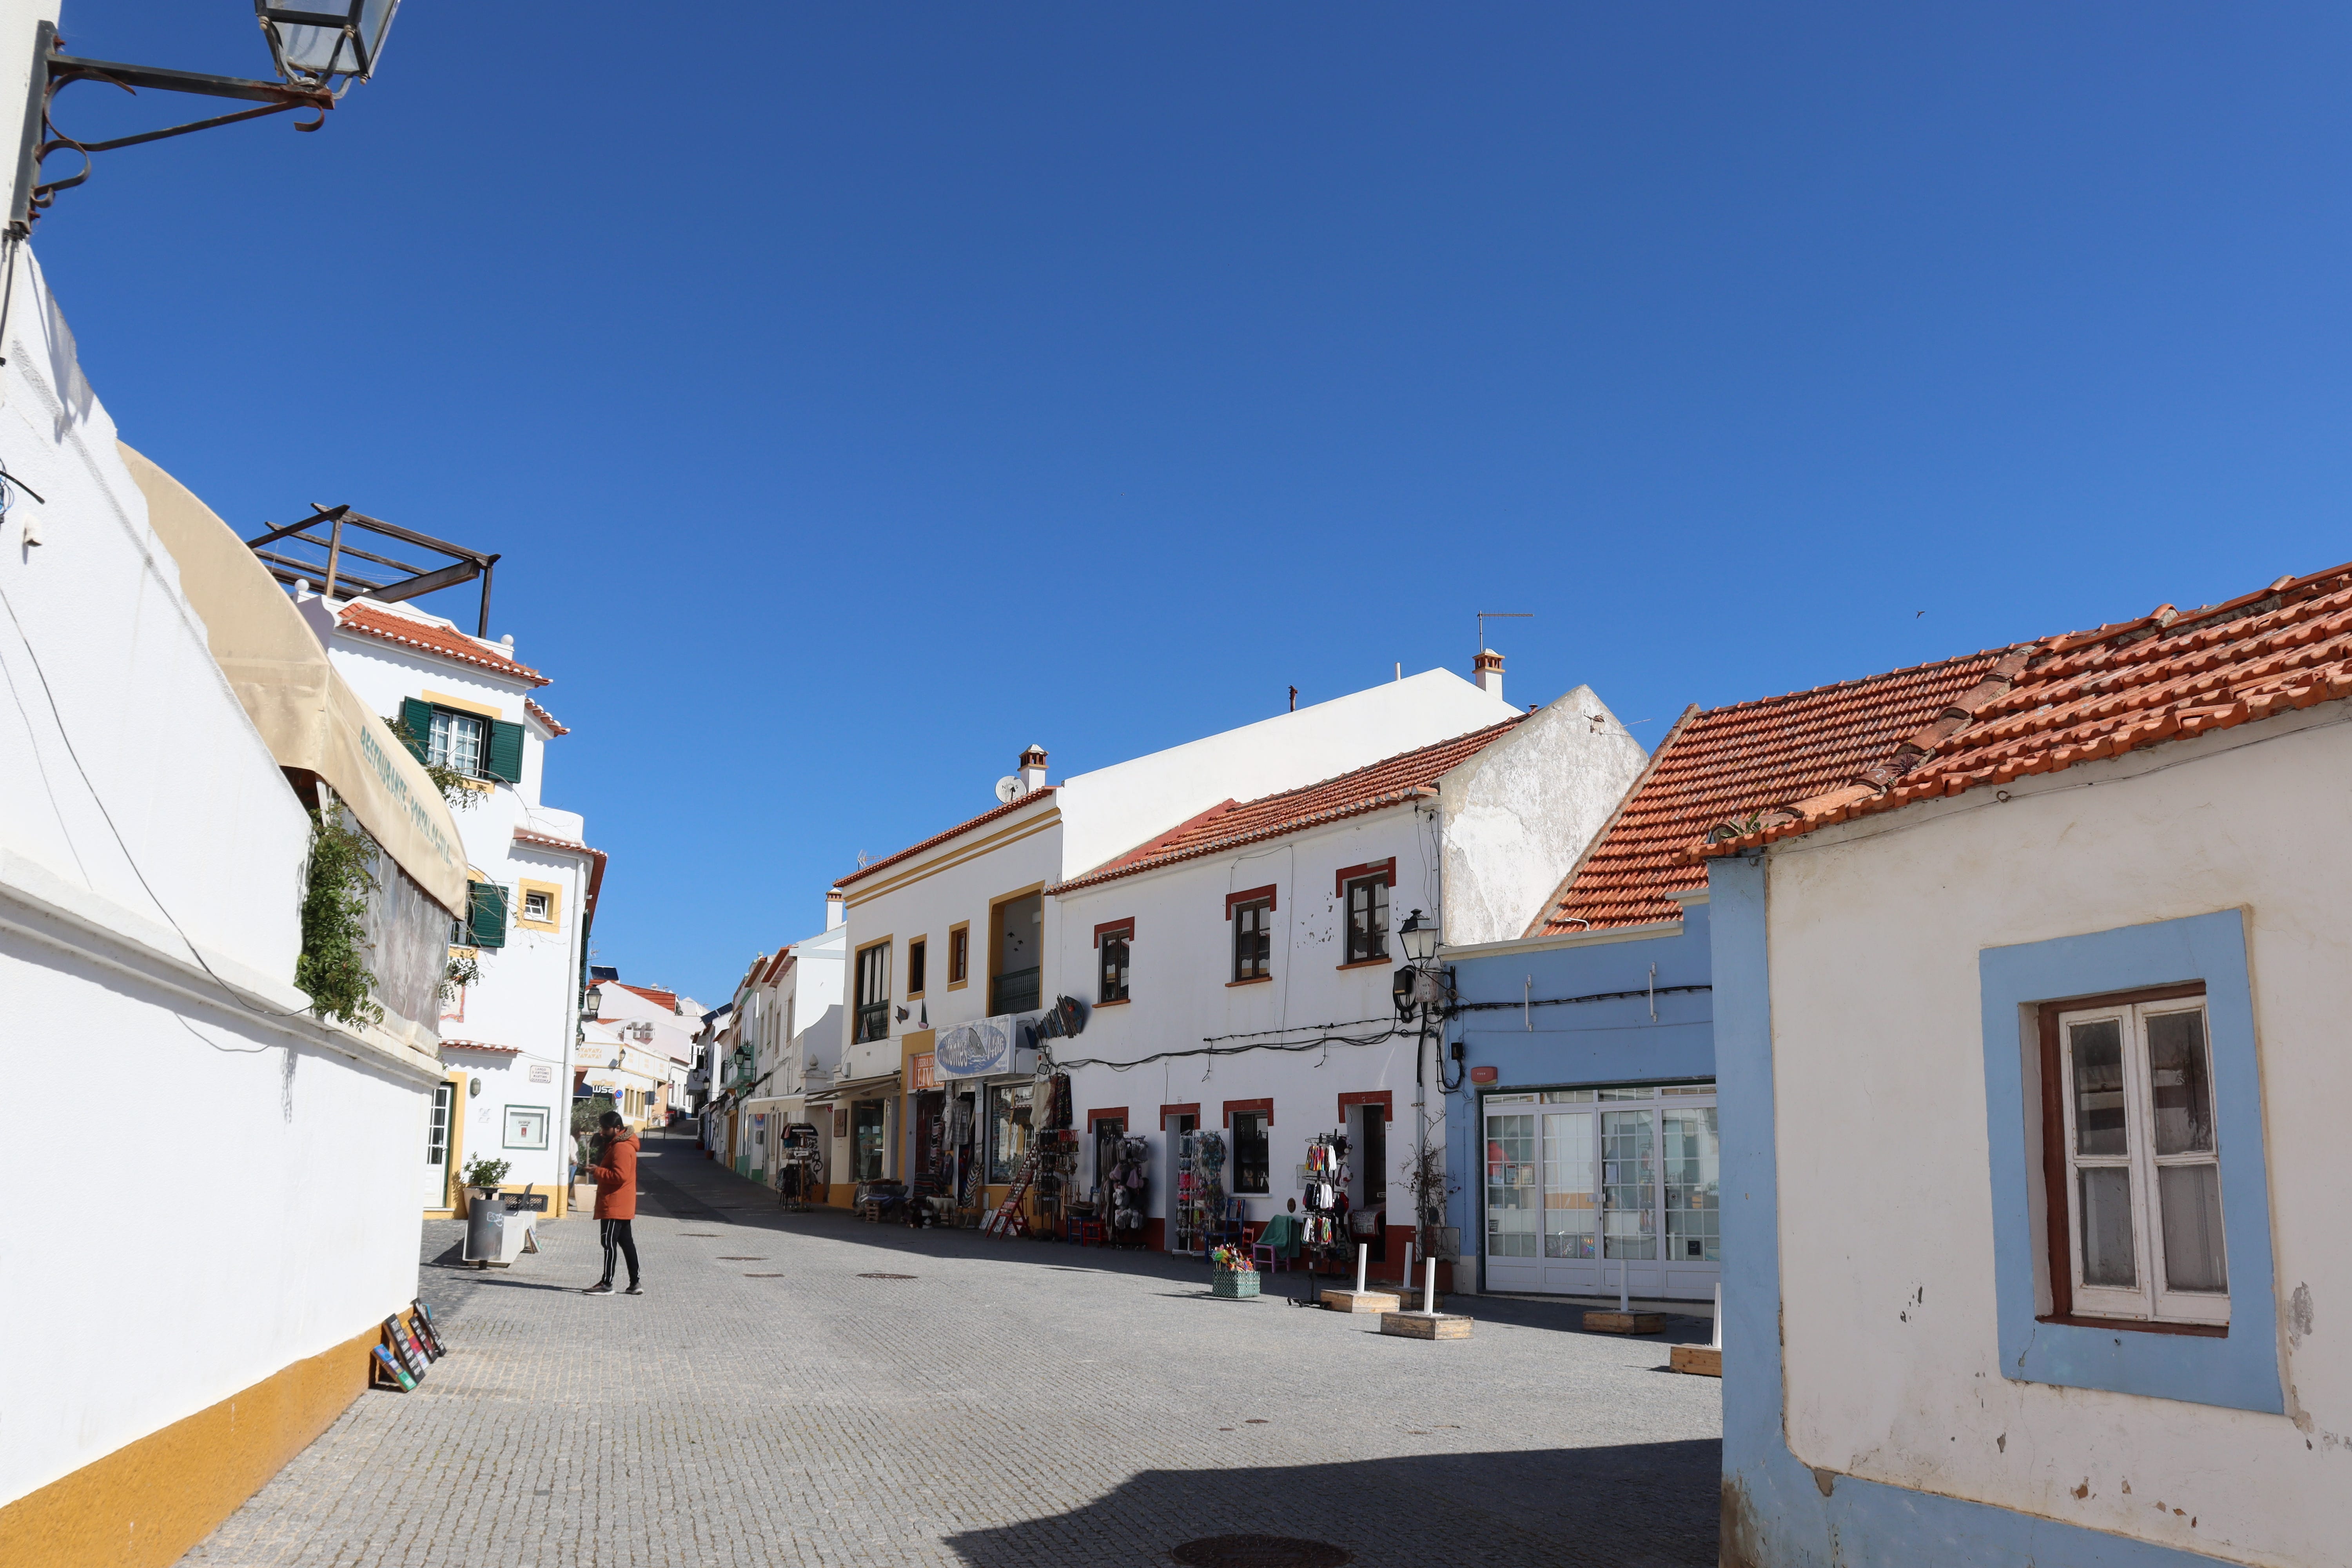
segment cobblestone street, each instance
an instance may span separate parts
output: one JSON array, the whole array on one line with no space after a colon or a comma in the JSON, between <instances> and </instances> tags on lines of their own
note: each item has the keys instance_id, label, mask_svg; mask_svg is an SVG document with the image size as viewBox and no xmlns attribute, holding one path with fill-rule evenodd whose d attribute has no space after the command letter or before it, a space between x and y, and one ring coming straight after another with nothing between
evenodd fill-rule
<instances>
[{"instance_id":1,"label":"cobblestone street","mask_svg":"<svg viewBox=\"0 0 2352 1568\"><path fill-rule=\"evenodd\" d=\"M540 1253L491 1275L456 1265L458 1226L428 1223L424 1288L453 1350L413 1395L371 1393L185 1560L186 1565L518 1568L840 1564L1168 1564L1170 1547L1202 1537L1260 1531L1338 1544L1367 1568L1449 1568L1457 1564L1712 1564L1716 1560L1720 1385L1664 1371L1665 1343L1582 1334L1572 1310L1548 1302L1478 1298L1473 1340L1434 1343L1379 1337L1372 1320L1210 1299L1202 1269L1167 1258L863 1224L838 1213L780 1214L772 1194L716 1169L685 1138L647 1142L638 1231L648 1295L583 1298L600 1261L593 1222L545 1226ZM1669 1339L1704 1339L1703 1323L1677 1319ZM1269 1291L1297 1289L1297 1276L1272 1274Z\"/></svg>"}]
</instances>

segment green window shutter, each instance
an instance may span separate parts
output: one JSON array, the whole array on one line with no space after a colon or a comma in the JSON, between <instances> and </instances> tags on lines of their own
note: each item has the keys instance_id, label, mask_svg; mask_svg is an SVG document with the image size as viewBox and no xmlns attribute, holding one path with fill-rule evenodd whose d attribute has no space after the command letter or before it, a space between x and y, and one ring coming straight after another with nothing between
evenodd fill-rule
<instances>
[{"instance_id":1,"label":"green window shutter","mask_svg":"<svg viewBox=\"0 0 2352 1568\"><path fill-rule=\"evenodd\" d=\"M509 784L518 784L522 768L523 731L520 724L500 721L490 721L486 771L489 777Z\"/></svg>"},{"instance_id":2,"label":"green window shutter","mask_svg":"<svg viewBox=\"0 0 2352 1568\"><path fill-rule=\"evenodd\" d=\"M412 698L403 698L400 706L401 721L409 732L408 747L420 763L425 760L430 738L432 711L431 706L423 700Z\"/></svg>"},{"instance_id":3,"label":"green window shutter","mask_svg":"<svg viewBox=\"0 0 2352 1568\"><path fill-rule=\"evenodd\" d=\"M470 908L468 923L474 945L487 950L504 946L507 929L508 900L505 890L497 885L475 882L469 884Z\"/></svg>"}]
</instances>

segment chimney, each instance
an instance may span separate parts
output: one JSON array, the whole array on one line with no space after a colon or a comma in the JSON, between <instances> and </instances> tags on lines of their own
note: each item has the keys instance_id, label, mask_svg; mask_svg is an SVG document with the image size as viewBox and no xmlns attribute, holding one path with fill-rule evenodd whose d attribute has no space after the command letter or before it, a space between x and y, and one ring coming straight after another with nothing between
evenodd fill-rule
<instances>
[{"instance_id":1,"label":"chimney","mask_svg":"<svg viewBox=\"0 0 2352 1568\"><path fill-rule=\"evenodd\" d=\"M1046 779L1047 752L1034 743L1021 754L1019 762L1019 775L1023 795L1033 794L1045 786Z\"/></svg>"},{"instance_id":2,"label":"chimney","mask_svg":"<svg viewBox=\"0 0 2352 1568\"><path fill-rule=\"evenodd\" d=\"M1500 700L1503 695L1503 658L1490 649L1485 649L1476 655L1474 664L1475 681L1480 689Z\"/></svg>"},{"instance_id":3,"label":"chimney","mask_svg":"<svg viewBox=\"0 0 2352 1568\"><path fill-rule=\"evenodd\" d=\"M840 927L845 921L845 895L838 889L829 890L826 896L826 912L825 930L829 931Z\"/></svg>"}]
</instances>

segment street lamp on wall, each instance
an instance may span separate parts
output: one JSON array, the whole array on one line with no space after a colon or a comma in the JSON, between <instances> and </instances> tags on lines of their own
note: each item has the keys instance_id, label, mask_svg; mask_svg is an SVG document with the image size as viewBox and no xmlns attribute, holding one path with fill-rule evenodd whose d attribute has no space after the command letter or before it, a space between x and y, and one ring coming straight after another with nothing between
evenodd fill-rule
<instances>
[{"instance_id":1,"label":"street lamp on wall","mask_svg":"<svg viewBox=\"0 0 2352 1568\"><path fill-rule=\"evenodd\" d=\"M42 21L36 29L20 145L5 226L6 237L21 241L58 193L88 180L93 154L296 110L311 110L313 118L295 122L297 131L315 132L351 81L370 79L400 0L317 0L312 7L297 9L257 0L257 14L280 78L278 81L240 79L81 58L65 54L54 23ZM135 95L142 89L243 100L258 106L183 124L102 141L82 141L58 131L50 116L59 89L79 79L106 83ZM44 162L58 151L79 153L80 168L64 178L43 179Z\"/></svg>"},{"instance_id":2,"label":"street lamp on wall","mask_svg":"<svg viewBox=\"0 0 2352 1568\"><path fill-rule=\"evenodd\" d=\"M1438 924L1434 919L1424 920L1422 910L1414 909L1399 930L1399 936L1408 960L1416 964L1426 964L1434 959L1440 939Z\"/></svg>"},{"instance_id":3,"label":"street lamp on wall","mask_svg":"<svg viewBox=\"0 0 2352 1568\"><path fill-rule=\"evenodd\" d=\"M340 5L330 0L299 8L272 5L269 0L256 0L257 13L280 76L288 81L324 87L339 77L363 81L372 77L400 0L348 0Z\"/></svg>"}]
</instances>

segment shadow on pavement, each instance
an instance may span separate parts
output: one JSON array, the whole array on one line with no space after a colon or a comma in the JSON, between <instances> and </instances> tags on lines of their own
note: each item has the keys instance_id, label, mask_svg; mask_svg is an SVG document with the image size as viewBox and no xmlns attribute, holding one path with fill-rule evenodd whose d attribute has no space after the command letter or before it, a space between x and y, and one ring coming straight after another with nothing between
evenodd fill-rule
<instances>
[{"instance_id":1,"label":"shadow on pavement","mask_svg":"<svg viewBox=\"0 0 2352 1568\"><path fill-rule=\"evenodd\" d=\"M1355 1462L1145 1471L1084 1508L1015 1524L950 1535L947 1541L972 1568L1028 1568L1039 1563L1165 1563L1168 1550L1190 1540L1260 1532L1335 1544L1366 1563L1591 1568L1710 1568L1718 1561L1715 1503L1719 1489L1720 1444L1708 1439L1575 1449L1435 1453ZM1510 1512L1465 1506L1465 1497L1513 1498Z\"/></svg>"}]
</instances>

